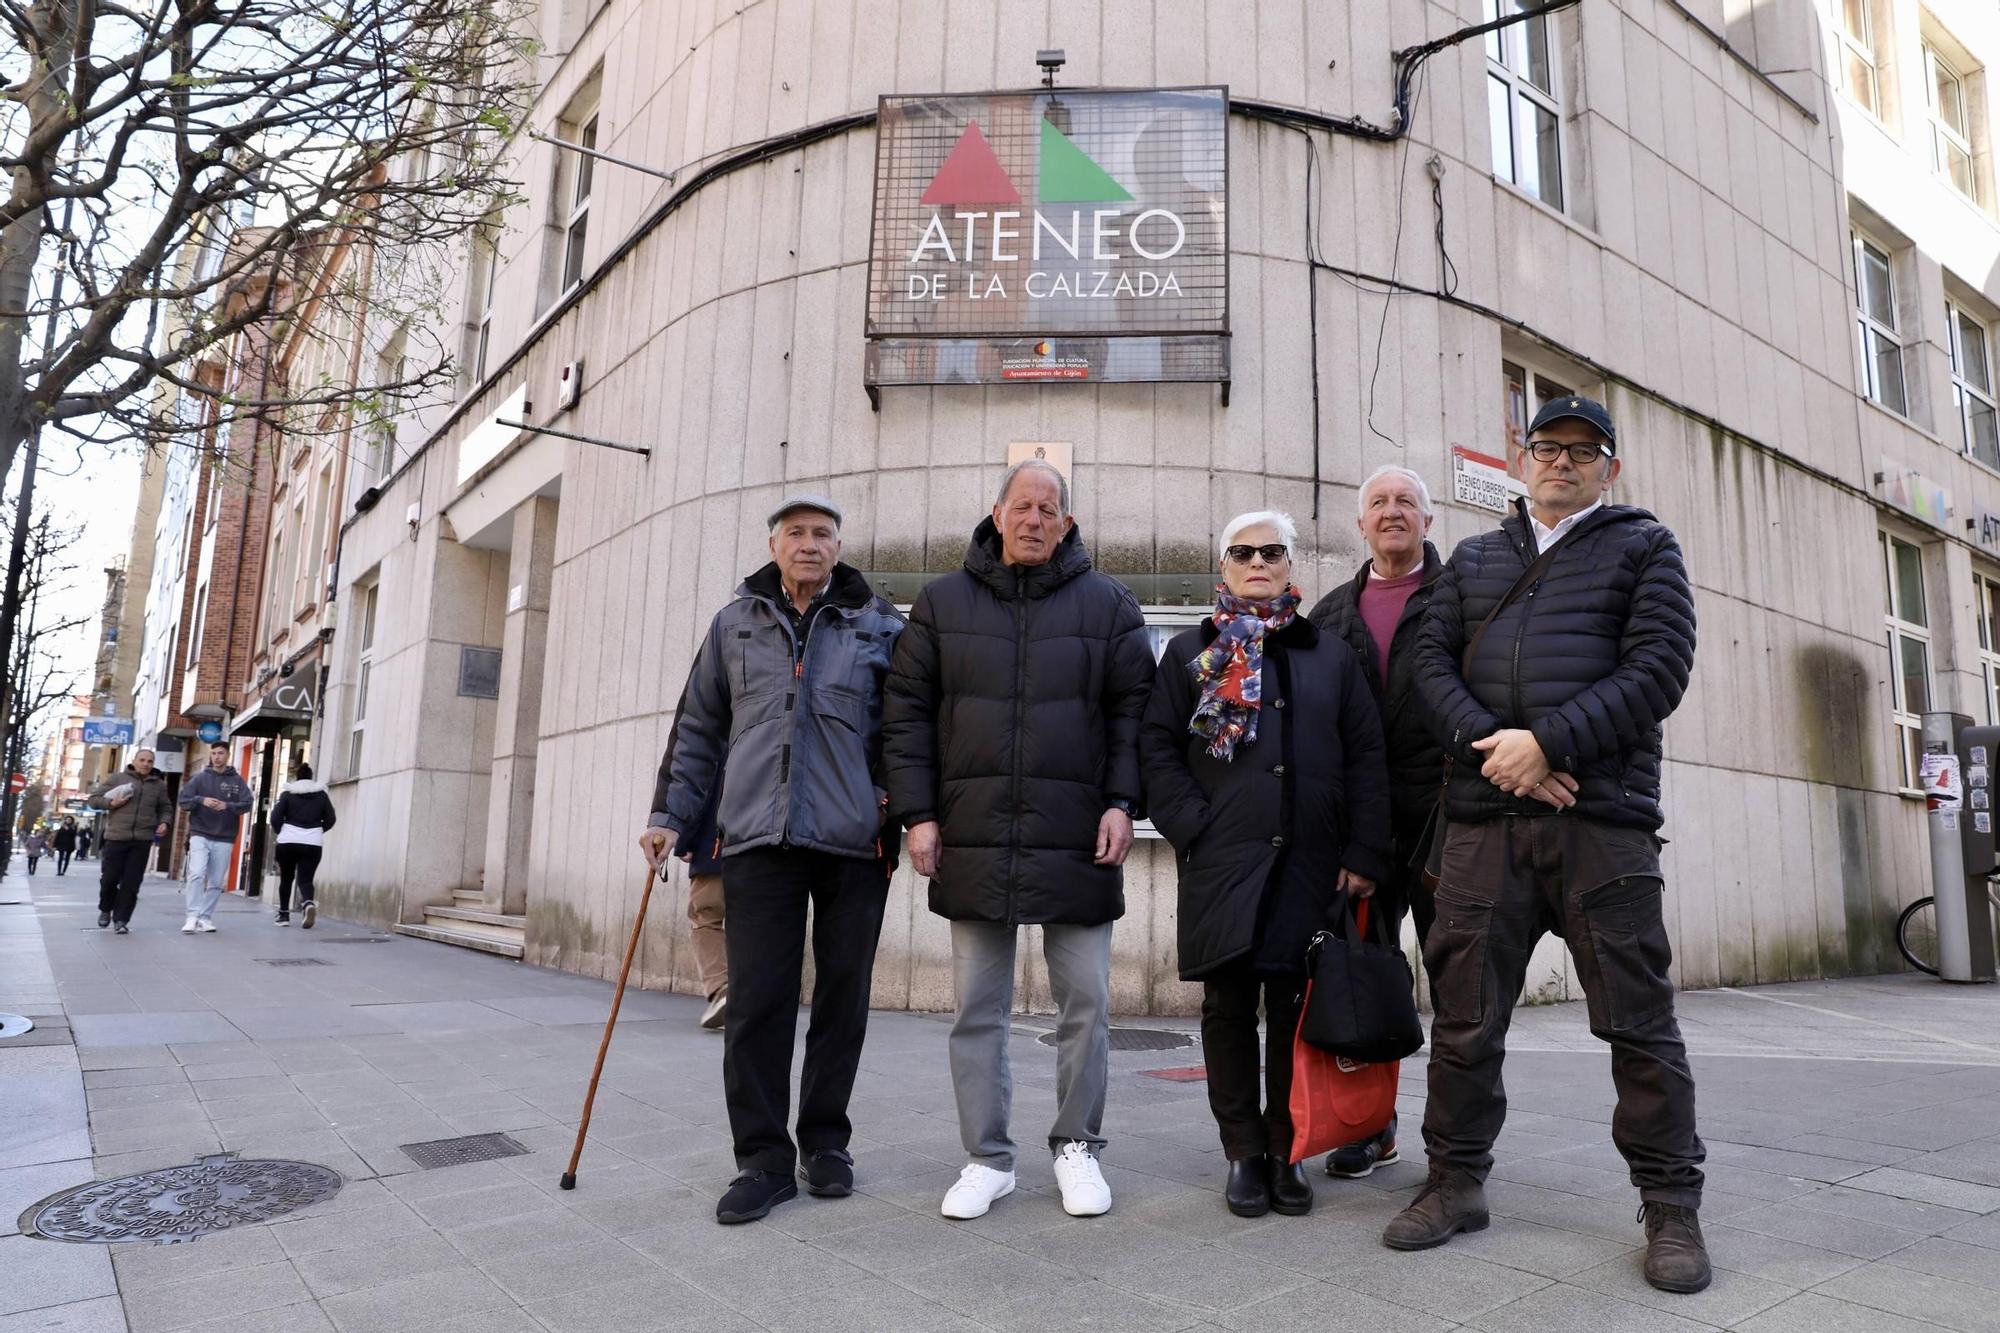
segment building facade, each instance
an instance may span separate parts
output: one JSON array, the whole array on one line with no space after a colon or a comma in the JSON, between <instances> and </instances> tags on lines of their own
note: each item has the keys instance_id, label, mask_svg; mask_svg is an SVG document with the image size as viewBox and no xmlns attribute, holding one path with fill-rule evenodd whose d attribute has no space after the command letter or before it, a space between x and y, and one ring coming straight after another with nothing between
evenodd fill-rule
<instances>
[{"instance_id":1,"label":"building facade","mask_svg":"<svg viewBox=\"0 0 2000 1333\"><path fill-rule=\"evenodd\" d=\"M1313 598L1360 563L1354 490L1373 466L1401 462L1431 479L1440 549L1490 525L1493 473L1542 399L1572 391L1603 397L1618 419L1624 470L1614 498L1650 507L1679 532L1697 588L1702 633L1693 688L1666 730L1668 920L1684 987L1888 970L1897 908L1928 890L1913 725L1927 706L1992 718L2000 704L2000 459L1992 346L2000 284L1987 62L2000 56L1993 13L1905 0L1596 0L1439 48L1398 106L1397 54L1494 17L1491 0L1314 7L1268 0L686 2L551 0L541 8L540 97L515 146L527 200L472 239L457 286L465 375L455 404L415 418L339 488L337 608L318 747L342 819L320 877L328 911L472 942L589 975L615 970L639 897L636 837L694 644L740 578L765 560L762 516L788 488L825 489L846 507L845 556L899 602L957 563L1014 449L1055 443L1070 453L1079 524L1099 566L1133 585L1163 638L1203 613L1220 525L1248 508L1284 508L1300 521L1302 588ZM863 384L878 97L1032 87L1047 47L1066 51L1060 86L1228 88L1228 383ZM1115 949L1114 999L1123 1012L1188 1012L1198 992L1176 980L1174 858L1156 839L1134 851ZM878 1005L951 1005L949 937L907 866L896 877L875 978ZM680 877L649 919L636 972L650 986L693 984ZM1539 997L1569 994L1567 958L1547 941L1529 987ZM675 173L673 181L550 145L549 138ZM1046 999L1034 952L1023 951L1023 998Z\"/></svg>"}]
</instances>

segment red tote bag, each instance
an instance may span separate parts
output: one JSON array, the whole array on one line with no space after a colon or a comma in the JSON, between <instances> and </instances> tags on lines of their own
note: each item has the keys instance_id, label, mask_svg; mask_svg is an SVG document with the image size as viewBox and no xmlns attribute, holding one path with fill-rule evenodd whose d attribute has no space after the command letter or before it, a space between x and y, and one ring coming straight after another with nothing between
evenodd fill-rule
<instances>
[{"instance_id":1,"label":"red tote bag","mask_svg":"<svg viewBox=\"0 0 2000 1333\"><path fill-rule=\"evenodd\" d=\"M1362 1064L1328 1053L1304 1040L1302 1032L1305 1011L1309 1007L1311 984L1309 979L1299 1025L1293 1036L1290 1108L1294 1134L1290 1160L1295 1163L1378 1134L1387 1127L1395 1111L1400 1062ZM1357 929L1365 934L1370 903L1364 899L1357 908Z\"/></svg>"}]
</instances>

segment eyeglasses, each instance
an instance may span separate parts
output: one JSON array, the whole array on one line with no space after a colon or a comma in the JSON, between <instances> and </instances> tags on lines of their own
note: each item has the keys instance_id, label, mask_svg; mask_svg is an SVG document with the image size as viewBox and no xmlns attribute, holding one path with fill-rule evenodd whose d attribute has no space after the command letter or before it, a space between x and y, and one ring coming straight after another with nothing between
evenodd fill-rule
<instances>
[{"instance_id":1,"label":"eyeglasses","mask_svg":"<svg viewBox=\"0 0 2000 1333\"><path fill-rule=\"evenodd\" d=\"M1529 442L1525 447L1528 453L1537 461L1544 463L1555 462L1566 450L1571 461L1578 465L1586 465L1596 461L1602 456L1611 456L1612 450L1604 444L1595 442L1564 443L1543 440Z\"/></svg>"},{"instance_id":2,"label":"eyeglasses","mask_svg":"<svg viewBox=\"0 0 2000 1333\"><path fill-rule=\"evenodd\" d=\"M1260 555L1266 564L1275 564L1289 557L1289 547L1281 542L1259 546L1253 546L1245 544L1235 544L1227 547L1224 554L1228 560L1241 564L1248 564L1253 558Z\"/></svg>"}]
</instances>

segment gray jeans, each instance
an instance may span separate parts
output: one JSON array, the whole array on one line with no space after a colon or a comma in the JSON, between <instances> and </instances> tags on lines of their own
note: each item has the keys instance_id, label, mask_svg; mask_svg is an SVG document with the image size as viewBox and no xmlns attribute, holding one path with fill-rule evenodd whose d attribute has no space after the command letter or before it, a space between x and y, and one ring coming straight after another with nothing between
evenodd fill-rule
<instances>
[{"instance_id":1,"label":"gray jeans","mask_svg":"<svg viewBox=\"0 0 2000 1333\"><path fill-rule=\"evenodd\" d=\"M1009 1135L1012 1088L1008 1049L1018 927L998 923L955 921L951 925L958 1008L948 1046L963 1146L972 1160L1002 1171L1014 1169L1015 1146ZM1083 1142L1094 1153L1105 1145L1100 1132L1107 1089L1111 923L1093 926L1049 925L1041 927L1051 990L1059 1009L1056 1117L1048 1138L1052 1151L1071 1141Z\"/></svg>"}]
</instances>

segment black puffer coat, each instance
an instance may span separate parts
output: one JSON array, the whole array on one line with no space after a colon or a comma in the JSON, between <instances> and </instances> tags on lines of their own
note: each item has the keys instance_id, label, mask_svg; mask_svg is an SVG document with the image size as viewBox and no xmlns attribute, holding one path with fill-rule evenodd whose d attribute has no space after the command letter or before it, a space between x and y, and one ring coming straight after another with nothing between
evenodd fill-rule
<instances>
[{"instance_id":1,"label":"black puffer coat","mask_svg":"<svg viewBox=\"0 0 2000 1333\"><path fill-rule=\"evenodd\" d=\"M1098 827L1110 801L1141 802L1137 736L1154 664L1141 612L1129 589L1096 572L1074 527L1046 564L1022 567L1003 564L999 534L989 518L975 531L962 570L934 580L919 593L894 657L885 691L884 746L890 816L906 826L937 820L943 849L929 892L930 910L950 919L1017 923L1102 924L1123 914L1122 870L1093 864Z\"/></svg>"},{"instance_id":2,"label":"black puffer coat","mask_svg":"<svg viewBox=\"0 0 2000 1333\"><path fill-rule=\"evenodd\" d=\"M1465 679L1459 663L1468 639L1535 557L1526 520L1518 510L1501 527L1460 543L1437 586L1417 644L1417 685L1435 734L1455 763L1447 799L1447 817L1473 823L1507 815L1551 815L1554 809L1531 799L1508 796L1480 775L1483 756L1470 745L1502 728L1527 727L1554 769L1572 774L1580 783L1575 814L1616 825L1655 832L1664 821L1660 801L1662 723L1682 699L1695 657L1695 614L1692 593L1675 537L1643 508L1606 505L1575 527L1538 584L1504 610L1487 633Z\"/></svg>"},{"instance_id":3,"label":"black puffer coat","mask_svg":"<svg viewBox=\"0 0 2000 1333\"><path fill-rule=\"evenodd\" d=\"M1181 979L1194 981L1248 957L1260 972L1300 974L1311 935L1324 926L1342 867L1380 883L1388 871L1389 799L1380 721L1358 660L1342 640L1323 634L1308 619L1299 619L1266 640L1258 737L1227 761L1215 759L1188 726L1201 691L1188 665L1217 634L1212 619L1173 638L1161 659L1140 735L1148 813L1179 854L1178 957Z\"/></svg>"},{"instance_id":4,"label":"black puffer coat","mask_svg":"<svg viewBox=\"0 0 2000 1333\"><path fill-rule=\"evenodd\" d=\"M1390 787L1391 819L1398 862L1412 855L1438 800L1443 774L1443 754L1428 725L1414 685L1415 644L1419 629L1445 565L1434 546L1425 540L1422 583L1409 595L1391 640L1386 688L1375 644L1359 608L1359 598L1370 577L1371 562L1364 562L1355 578L1332 589L1311 609L1310 618L1321 630L1348 643L1359 658L1382 719Z\"/></svg>"}]
</instances>

